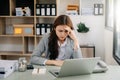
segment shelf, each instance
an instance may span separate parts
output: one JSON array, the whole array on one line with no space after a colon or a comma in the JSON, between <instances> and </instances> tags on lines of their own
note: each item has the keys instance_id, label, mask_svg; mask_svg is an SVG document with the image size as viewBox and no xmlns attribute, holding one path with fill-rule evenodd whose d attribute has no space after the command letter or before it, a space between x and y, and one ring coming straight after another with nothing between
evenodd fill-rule
<instances>
[{"instance_id":1,"label":"shelf","mask_svg":"<svg viewBox=\"0 0 120 80\"><path fill-rule=\"evenodd\" d=\"M56 18L58 16L34 16L37 18Z\"/></svg>"},{"instance_id":2,"label":"shelf","mask_svg":"<svg viewBox=\"0 0 120 80\"><path fill-rule=\"evenodd\" d=\"M28 53L24 54L21 52L16 52L12 51L14 52L10 51L12 52L8 51L10 52L3 51L5 52L0 52L0 56L31 56L32 53Z\"/></svg>"},{"instance_id":3,"label":"shelf","mask_svg":"<svg viewBox=\"0 0 120 80\"><path fill-rule=\"evenodd\" d=\"M35 37L35 35L0 35L0 37Z\"/></svg>"},{"instance_id":4,"label":"shelf","mask_svg":"<svg viewBox=\"0 0 120 80\"><path fill-rule=\"evenodd\" d=\"M34 16L2 16L0 15L1 18L34 18Z\"/></svg>"},{"instance_id":5,"label":"shelf","mask_svg":"<svg viewBox=\"0 0 120 80\"><path fill-rule=\"evenodd\" d=\"M1 52L0 56L31 56L31 54L23 54L11 53L7 54L9 53L4 53L2 54Z\"/></svg>"}]
</instances>

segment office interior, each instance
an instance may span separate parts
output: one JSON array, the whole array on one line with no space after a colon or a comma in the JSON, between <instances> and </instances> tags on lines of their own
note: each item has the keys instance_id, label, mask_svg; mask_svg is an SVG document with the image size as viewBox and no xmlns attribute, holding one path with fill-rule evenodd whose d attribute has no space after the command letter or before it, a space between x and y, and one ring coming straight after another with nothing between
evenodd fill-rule
<instances>
[{"instance_id":1,"label":"office interior","mask_svg":"<svg viewBox=\"0 0 120 80\"><path fill-rule=\"evenodd\" d=\"M116 61L113 55L114 52L118 52L120 55L119 45L119 38L114 37L117 35L119 36L120 35L114 32L119 30L120 32L119 28L116 28L120 25L118 22L120 21L119 18L120 17L118 14L120 13L117 7L118 7L118 4L120 4L119 0L63 0L65 1L61 0L28 0L31 1L28 5L32 5L31 11L32 11L30 16L22 16L20 15L16 16L15 12L15 8L17 7L14 3L19 4L20 0L2 0L0 2L1 7L0 8L0 9L4 11L0 11L0 57L1 59L12 60L18 59L21 57L25 57L29 60L33 50L38 43L42 36L43 35L36 35L35 28L32 34L28 35L21 34L21 35L14 34L14 30L9 27L15 28L14 24L33 24L33 27L37 26L36 25L36 23L45 23L43 22L50 23L48 22L53 23L53 22L57 15L58 16L64 14L65 14L69 15L73 23L76 35L77 35L80 45L87 46L92 46L92 50L91 48L81 48L84 54L86 55L83 57L101 57L102 60L108 65L119 65ZM44 1L46 5L47 4L51 3L52 4L56 4L56 12L58 13L53 13L56 15L36 15L36 4L38 3L42 3L43 5ZM89 31L85 33L79 32L77 31L78 27L77 26L79 22L85 23L85 24L89 29ZM78 5L78 9L76 14L67 12L67 6L70 5L75 5L73 4ZM116 9L109 8L106 6L113 4L109 1L114 1L114 3L112 3L117 5L111 5ZM110 18L112 14L109 16L108 11L111 10L114 12L112 18ZM96 7L94 6L97 4L102 5L102 7ZM11 10L5 11L3 9L3 8L7 9L7 7ZM99 10L97 9L100 8L100 15L99 12L95 12L95 10ZM6 2L4 3L9 5L5 7L5 6L1 4L3 3ZM87 53L89 53L92 55L87 55ZM113 51L117 49L119 51ZM94 52L94 48L95 50L95 55ZM117 48L116 45L114 44L117 44ZM116 40L117 39L118 39L118 41ZM117 41L117 43L115 42L116 41ZM11 29L11 33L10 31Z\"/></svg>"},{"instance_id":2,"label":"office interior","mask_svg":"<svg viewBox=\"0 0 120 80\"><path fill-rule=\"evenodd\" d=\"M94 74L90 76L86 76L86 78L81 76L77 77L65 78L59 79L62 80L77 80L81 78L81 79L86 80L94 80L100 78L98 79L110 80L119 79L119 72L118 72L120 68L119 66L120 62L120 52L119 48L120 46L119 37L120 27L119 29L120 24L119 7L120 1L118 0L30 0L26 1L20 0L0 0L0 52L0 60L19 60L19 59L24 57L26 58L28 63L31 56L32 52L39 42L42 37L43 34L51 31L51 26L57 16L65 14L69 16L71 19L73 23L75 33L77 36L82 52L84 58L99 57L109 66L110 66L107 73L101 74ZM16 77L18 76L23 77L23 80L27 80L28 78L27 76L31 75L32 71L25 71L24 76L22 74L16 73L14 73L11 77L10 75L10 80L18 78ZM52 76L47 72L46 72L44 77L40 75L39 78L37 75L36 79L47 80L53 80L54 77ZM84 22L85 26L90 30L86 32L79 32L78 29L78 24L79 24ZM39 25L42 25L41 29L45 29L43 25L47 25L46 31L41 32L37 31ZM46 9L50 10L48 9L54 10L47 13L45 10ZM30 76L29 79L35 79L34 76ZM43 9L44 10L40 12L40 7L41 5ZM23 32L20 30L23 30L27 32ZM60 80L56 78L55 78L54 80ZM5 79L9 80L9 77ZM47 78L45 77L49 77L49 79ZM110 67L113 66L115 67ZM113 73L115 72L116 74Z\"/></svg>"}]
</instances>

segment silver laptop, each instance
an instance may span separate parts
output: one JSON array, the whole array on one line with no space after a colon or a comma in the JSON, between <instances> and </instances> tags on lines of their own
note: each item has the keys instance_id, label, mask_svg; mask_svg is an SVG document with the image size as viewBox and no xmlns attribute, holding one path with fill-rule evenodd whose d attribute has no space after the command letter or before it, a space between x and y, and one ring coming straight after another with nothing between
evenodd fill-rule
<instances>
[{"instance_id":1,"label":"silver laptop","mask_svg":"<svg viewBox=\"0 0 120 80\"><path fill-rule=\"evenodd\" d=\"M80 75L87 74L91 74L95 68L95 67L97 64L97 63L100 59L100 57L95 57L93 58L86 58L72 59L66 59L63 64L59 70L58 69L56 70L51 70L48 72L52 73L55 77L60 77L71 76Z\"/></svg>"}]
</instances>

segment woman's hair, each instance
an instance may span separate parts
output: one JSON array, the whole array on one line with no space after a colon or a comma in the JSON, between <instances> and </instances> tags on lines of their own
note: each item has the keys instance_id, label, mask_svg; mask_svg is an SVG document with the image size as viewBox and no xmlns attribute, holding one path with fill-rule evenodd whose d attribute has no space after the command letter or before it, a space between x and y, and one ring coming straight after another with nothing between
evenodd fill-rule
<instances>
[{"instance_id":1,"label":"woman's hair","mask_svg":"<svg viewBox=\"0 0 120 80\"><path fill-rule=\"evenodd\" d=\"M72 22L69 17L70 16L65 15L62 15L58 16L54 22L52 29L52 32L50 34L49 41L48 45L50 54L49 58L52 60L55 60L58 56L59 52L58 49L59 45L58 47L58 40L57 42L58 38L56 34L55 29L55 28L60 25L65 25L69 26L73 31L73 26Z\"/></svg>"}]
</instances>

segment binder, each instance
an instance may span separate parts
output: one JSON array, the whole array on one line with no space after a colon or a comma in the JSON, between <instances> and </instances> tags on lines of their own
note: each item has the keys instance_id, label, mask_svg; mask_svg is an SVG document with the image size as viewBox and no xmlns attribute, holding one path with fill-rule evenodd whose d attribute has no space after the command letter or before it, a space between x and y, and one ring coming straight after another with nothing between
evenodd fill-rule
<instances>
[{"instance_id":1,"label":"binder","mask_svg":"<svg viewBox=\"0 0 120 80\"><path fill-rule=\"evenodd\" d=\"M99 5L98 4L94 4L94 15L99 15Z\"/></svg>"},{"instance_id":2,"label":"binder","mask_svg":"<svg viewBox=\"0 0 120 80\"><path fill-rule=\"evenodd\" d=\"M51 15L50 4L46 4L46 16L50 16Z\"/></svg>"},{"instance_id":3,"label":"binder","mask_svg":"<svg viewBox=\"0 0 120 80\"><path fill-rule=\"evenodd\" d=\"M103 4L99 4L99 15L103 15Z\"/></svg>"},{"instance_id":4,"label":"binder","mask_svg":"<svg viewBox=\"0 0 120 80\"><path fill-rule=\"evenodd\" d=\"M50 33L51 31L51 24L47 23L46 26L46 33Z\"/></svg>"},{"instance_id":5,"label":"binder","mask_svg":"<svg viewBox=\"0 0 120 80\"><path fill-rule=\"evenodd\" d=\"M51 4L51 16L56 16L56 4Z\"/></svg>"},{"instance_id":6,"label":"binder","mask_svg":"<svg viewBox=\"0 0 120 80\"><path fill-rule=\"evenodd\" d=\"M41 23L40 26L40 35L45 34L45 30L46 31L45 29L46 25L45 23Z\"/></svg>"},{"instance_id":7,"label":"binder","mask_svg":"<svg viewBox=\"0 0 120 80\"><path fill-rule=\"evenodd\" d=\"M46 5L44 4L40 4L40 14L41 16L45 16L46 10Z\"/></svg>"},{"instance_id":8,"label":"binder","mask_svg":"<svg viewBox=\"0 0 120 80\"><path fill-rule=\"evenodd\" d=\"M40 16L40 4L36 4L36 15L39 16Z\"/></svg>"},{"instance_id":9,"label":"binder","mask_svg":"<svg viewBox=\"0 0 120 80\"><path fill-rule=\"evenodd\" d=\"M40 24L38 22L36 25L36 35L40 35Z\"/></svg>"}]
</instances>

